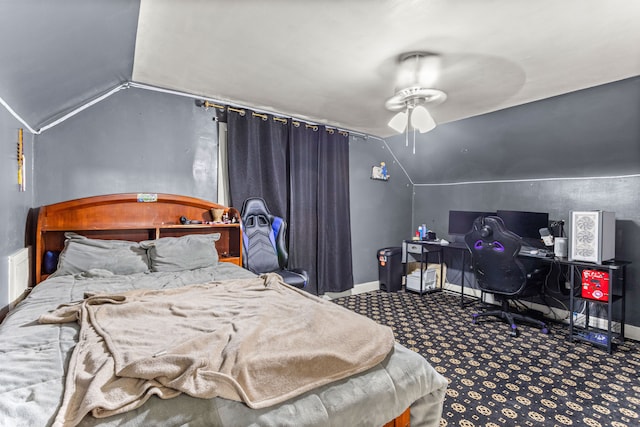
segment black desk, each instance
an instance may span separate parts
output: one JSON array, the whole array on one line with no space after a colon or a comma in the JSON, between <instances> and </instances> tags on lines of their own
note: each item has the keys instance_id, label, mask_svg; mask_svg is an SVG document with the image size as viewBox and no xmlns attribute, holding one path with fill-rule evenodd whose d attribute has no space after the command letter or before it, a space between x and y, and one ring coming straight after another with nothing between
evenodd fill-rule
<instances>
[{"instance_id":1,"label":"black desk","mask_svg":"<svg viewBox=\"0 0 640 427\"><path fill-rule=\"evenodd\" d=\"M537 259L552 264L569 266L571 287L569 295L569 340L587 342L606 349L611 354L614 343L614 338L623 344L624 340L625 312L626 267L631 262L616 260L609 261L598 264L589 262L570 260L568 258L546 257L532 254L522 253L518 256ZM422 253L439 253L439 260L441 261L439 290L444 290L444 282L442 262L442 252L448 250L462 251L461 274L461 306L476 302L480 297L464 294L465 279L464 275L467 255L469 251L465 243L455 241L445 245L436 242L405 240L402 246L409 244L418 245ZM587 269L605 271L609 273L610 291L608 301L600 301L582 297L582 278L580 274L576 275L576 271L582 271ZM606 330L590 326L589 313L591 304L607 305L607 326ZM574 314L578 300L586 303L584 325L576 325ZM612 329L612 323L615 321L620 323L620 331L615 333ZM593 334L598 334L601 332L607 339L597 340L593 338ZM614 304L619 304L619 315L614 319ZM465 297L474 298L474 300L465 302ZM402 262L407 262L405 257Z\"/></svg>"},{"instance_id":2,"label":"black desk","mask_svg":"<svg viewBox=\"0 0 640 427\"><path fill-rule=\"evenodd\" d=\"M530 257L553 264L567 266L570 270L569 315L569 340L587 342L606 349L611 354L615 337L620 343L624 343L626 267L631 262L616 260L612 260L599 264L591 262L571 260L567 258L553 257L544 257L522 253L519 257ZM609 296L607 301L603 301L582 297L582 274L576 275L576 271L582 272L584 270L592 270L605 271L609 273ZM590 326L590 308L591 304L607 305L607 325L606 330ZM577 301L584 301L585 305L584 324L580 326L576 325L576 320L574 316ZM619 315L615 320L620 322L620 332L614 333L612 329L614 318L613 307L617 302L620 306ZM597 335L601 339L596 339Z\"/></svg>"},{"instance_id":3,"label":"black desk","mask_svg":"<svg viewBox=\"0 0 640 427\"><path fill-rule=\"evenodd\" d=\"M469 251L465 243L461 242L451 242L444 245L437 241L403 240L403 263L407 262L407 257L412 254L419 255L422 260L426 253L427 257L429 253L439 253L440 270L439 290L445 290L449 292L458 292L444 289L444 285L445 281L443 265L444 261L442 255L446 250L462 251L462 257L460 269L462 273L460 297L460 305L465 306L471 303L475 303L480 297L464 294L465 281L464 272L465 274L466 257ZM470 301L465 301L465 297L473 299ZM423 261L421 261L421 272L422 272L422 265ZM406 270L405 272L405 282L406 280Z\"/></svg>"},{"instance_id":4,"label":"black desk","mask_svg":"<svg viewBox=\"0 0 640 427\"><path fill-rule=\"evenodd\" d=\"M402 244L402 262L406 264L409 262L409 257L411 257L414 262L420 262L420 284L418 293L422 294L435 291L439 291L443 289L443 272L444 270L442 256L442 247L439 243L417 240L404 240ZM424 287L424 264L428 262L428 255L432 253L438 254L438 261L440 265L440 278L439 289L426 290ZM407 286L408 282L407 269L405 266L405 289L409 290Z\"/></svg>"},{"instance_id":5,"label":"black desk","mask_svg":"<svg viewBox=\"0 0 640 427\"><path fill-rule=\"evenodd\" d=\"M463 307L469 304L475 303L477 301L482 299L482 296L478 297L474 295L464 295L465 281L465 273L466 257L470 252L466 244L462 242L452 242L447 245L442 246L443 250L449 250L460 251L462 252L462 256L460 268L461 272L461 278L460 305ZM470 301L465 301L465 297L470 298Z\"/></svg>"}]
</instances>

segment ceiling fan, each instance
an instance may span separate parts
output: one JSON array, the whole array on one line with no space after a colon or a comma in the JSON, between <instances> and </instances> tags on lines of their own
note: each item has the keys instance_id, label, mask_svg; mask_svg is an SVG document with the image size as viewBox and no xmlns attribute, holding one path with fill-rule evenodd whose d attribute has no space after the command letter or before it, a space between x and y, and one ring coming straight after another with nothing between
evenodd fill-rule
<instances>
[{"instance_id":1,"label":"ceiling fan","mask_svg":"<svg viewBox=\"0 0 640 427\"><path fill-rule=\"evenodd\" d=\"M408 131L410 127L414 129L414 138L413 151L415 155L415 131L425 133L435 128L436 124L427 107L437 105L445 101L447 97L446 93L433 87L440 75L441 59L439 55L427 52L411 52L400 55L398 59L398 69L396 77L396 93L386 101L385 106L389 111L399 111L388 123L389 127L400 133L406 132L406 141L408 147Z\"/></svg>"}]
</instances>

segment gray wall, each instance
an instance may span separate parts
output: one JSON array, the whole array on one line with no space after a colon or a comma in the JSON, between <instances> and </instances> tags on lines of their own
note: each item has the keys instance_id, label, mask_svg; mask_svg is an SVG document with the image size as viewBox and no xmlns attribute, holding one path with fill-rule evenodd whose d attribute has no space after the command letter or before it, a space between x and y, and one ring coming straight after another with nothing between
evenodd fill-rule
<instances>
[{"instance_id":1,"label":"gray wall","mask_svg":"<svg viewBox=\"0 0 640 427\"><path fill-rule=\"evenodd\" d=\"M412 185L404 171L394 158L383 140L375 138L365 138L358 136L350 136L350 174L351 220L354 284L378 281L376 253L378 249L399 245L403 238L411 233L411 211ZM373 166L379 166L381 162L385 162L390 177L388 181L370 179Z\"/></svg>"},{"instance_id":2,"label":"gray wall","mask_svg":"<svg viewBox=\"0 0 640 427\"><path fill-rule=\"evenodd\" d=\"M598 209L616 212L616 258L633 262L627 269L626 324L640 325L640 313L636 309L636 301L640 301L640 198L639 193L640 177L581 180L561 180L506 183L492 183L443 186L425 186L415 187L415 215L418 222L422 220L432 224L439 234L446 235L448 224L448 210L467 210L490 211L499 209L550 212L550 219L569 221L570 210L589 210ZM448 279L452 282L459 283L460 277L459 264L460 260L450 261ZM569 306L568 298L563 296L561 292L549 293ZM472 283L473 275L467 271L465 278L467 285ZM558 289L554 282L550 289Z\"/></svg>"},{"instance_id":3,"label":"gray wall","mask_svg":"<svg viewBox=\"0 0 640 427\"><path fill-rule=\"evenodd\" d=\"M426 134L416 134L416 155L405 144L405 137L400 135L387 139L389 145L415 184L427 184L477 181L584 177L640 174L640 76L479 116L441 125Z\"/></svg>"},{"instance_id":4,"label":"gray wall","mask_svg":"<svg viewBox=\"0 0 640 427\"><path fill-rule=\"evenodd\" d=\"M217 197L217 134L213 111L197 107L193 99L140 89L128 89L117 93L38 136L35 145L35 207L72 199L103 194L131 192L170 193L192 196L215 201Z\"/></svg>"},{"instance_id":5,"label":"gray wall","mask_svg":"<svg viewBox=\"0 0 640 427\"><path fill-rule=\"evenodd\" d=\"M7 297L8 289L8 261L7 257L17 250L25 246L25 226L28 213L32 205L33 185L31 162L33 158L32 152L33 140L33 135L25 131L23 136L24 150L26 161L26 192L19 192L17 181L17 152L18 130L22 127L21 123L14 119L4 108L0 107L0 140L1 144L0 169L0 222L2 226L0 230L0 314L9 302Z\"/></svg>"},{"instance_id":6,"label":"gray wall","mask_svg":"<svg viewBox=\"0 0 640 427\"><path fill-rule=\"evenodd\" d=\"M3 65L0 69L0 95L32 128L37 129L94 98L131 79L134 59L140 0L48 1L44 0L10 1L1 1L0 26L0 56Z\"/></svg>"},{"instance_id":7,"label":"gray wall","mask_svg":"<svg viewBox=\"0 0 640 427\"><path fill-rule=\"evenodd\" d=\"M626 322L640 327L640 312L635 311L635 302L640 300L640 168L640 79L635 78L457 122L443 125L445 135L458 135L461 140L479 141L480 147L469 150L483 153L482 157L492 154L499 162L482 164L491 166L481 171L476 183L441 185L415 185L414 192L413 228L424 221L440 235L447 235L449 210L493 211L499 209L549 212L551 220L568 220L571 210L605 210L616 212L616 258L633 262L627 270ZM507 141L521 146L538 147L529 154L525 150L521 159L513 155L506 155L500 143L492 147L486 142L492 140ZM532 173L529 180L520 176L522 169L537 164L542 176ZM467 159L469 151L459 153L467 169L473 168L473 159ZM447 159L454 169L459 168L458 157L454 156ZM436 145L448 143L435 135L429 144ZM459 280L459 272L452 271L448 279ZM549 148L548 139L554 140L554 146ZM568 169L563 167L565 161L572 166ZM625 162L614 160L625 157ZM552 115L555 123L549 125Z\"/></svg>"},{"instance_id":8,"label":"gray wall","mask_svg":"<svg viewBox=\"0 0 640 427\"><path fill-rule=\"evenodd\" d=\"M195 106L194 101L189 98L137 89L129 89L117 93L39 136L36 142L36 190L34 207L92 195L126 192L160 192L190 195L216 201L217 169L217 141L213 112ZM412 188L409 180L381 139L352 136L350 140L350 172L354 277L355 284L377 280L376 249L399 245L398 237L410 234ZM371 167L386 162L391 179L386 182L371 180Z\"/></svg>"}]
</instances>

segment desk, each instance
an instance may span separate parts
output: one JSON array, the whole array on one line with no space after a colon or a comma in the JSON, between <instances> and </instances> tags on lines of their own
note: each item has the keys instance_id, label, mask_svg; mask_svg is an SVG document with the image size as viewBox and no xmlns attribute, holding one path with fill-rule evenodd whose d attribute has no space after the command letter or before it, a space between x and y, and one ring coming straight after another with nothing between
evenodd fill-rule
<instances>
[{"instance_id":1,"label":"desk","mask_svg":"<svg viewBox=\"0 0 640 427\"><path fill-rule=\"evenodd\" d=\"M458 251L462 251L462 259L460 268L462 275L461 282L460 301L460 306L465 306L471 303L474 303L481 298L471 295L464 295L465 280L464 273L465 273L466 257L469 251L465 243L461 242L453 242L443 245L437 241L403 240L403 247L402 262L407 263L409 255L416 261L418 260L412 255L420 255L420 263L421 273L423 268L423 258L425 254L434 253L439 253L440 271L439 290L445 290L444 285L445 281L443 265L444 260L442 256L445 251L449 250ZM470 301L465 301L465 296L473 299ZM406 281L406 269L405 271L405 283ZM422 278L421 285L420 289L422 289ZM449 291L457 293L456 291Z\"/></svg>"},{"instance_id":2,"label":"desk","mask_svg":"<svg viewBox=\"0 0 640 427\"><path fill-rule=\"evenodd\" d=\"M587 342L606 349L611 354L615 340L624 343L626 275L626 267L631 262L615 260L598 264L587 262L570 260L566 258L544 257L522 253L518 256L525 258L531 258L552 264L563 265L569 267L571 288L569 295L569 340ZM442 255L443 251L450 250L462 251L461 280L461 296L460 305L464 306L469 303L464 301L465 296L476 299L480 298L464 294L465 279L464 275L468 249L465 243L453 242L445 246L437 242L405 240L403 244L403 263L407 261L407 256L412 253L408 247L420 254L422 272L423 254L438 253L441 265L439 290L444 290L443 262ZM600 301L582 297L582 275L576 273L584 270L598 270L608 272L610 286L609 297L607 301ZM590 309L592 305L599 305L606 306L607 312L607 324L606 329L597 328L590 326ZM577 305L582 300L585 305L584 322L577 322L573 314L576 310ZM615 322L620 322L620 332L614 332L611 325ZM615 317L614 313L614 305L619 305L619 311Z\"/></svg>"},{"instance_id":3,"label":"desk","mask_svg":"<svg viewBox=\"0 0 640 427\"><path fill-rule=\"evenodd\" d=\"M443 272L442 247L439 243L417 240L404 240L402 246L402 262L406 264L409 260L410 256L414 262L420 262L420 284L418 292L420 295L431 292L443 290ZM438 254L438 261L440 265L440 281L439 288L426 290L424 286L424 278L425 264L428 264L428 256L430 253L434 253ZM408 281L407 270L405 267L405 289L409 290L407 285ZM419 259L415 257L419 255Z\"/></svg>"},{"instance_id":4,"label":"desk","mask_svg":"<svg viewBox=\"0 0 640 427\"><path fill-rule=\"evenodd\" d=\"M620 343L624 343L625 307L626 267L631 262L616 260L609 261L599 264L588 262L571 260L567 258L549 257L537 257L532 255L520 254L521 257L531 257L554 264L568 266L570 270L570 279L571 287L569 295L569 340L587 342L606 349L611 354L615 337ZM580 273L576 278L576 271L582 272L584 270L596 270L609 272L609 297L606 302L582 297L582 277ZM607 325L606 330L590 326L590 310L591 304L606 305L607 309ZM585 312L583 325L577 325L576 319L574 315L577 301L583 301L585 305ZM621 330L617 333L613 333L612 326L613 321L619 321ZM620 304L618 317L614 319L613 307L616 303Z\"/></svg>"},{"instance_id":5,"label":"desk","mask_svg":"<svg viewBox=\"0 0 640 427\"><path fill-rule=\"evenodd\" d=\"M441 246L443 250L447 250L462 251L462 258L460 267L461 273L461 277L460 306L463 307L469 304L475 303L476 301L482 298L472 295L465 295L472 300L465 302L464 298L465 298L464 290L465 284L465 273L466 257L470 252L468 248L465 243L461 242L452 242L447 245Z\"/></svg>"},{"instance_id":6,"label":"desk","mask_svg":"<svg viewBox=\"0 0 640 427\"><path fill-rule=\"evenodd\" d=\"M624 343L626 267L630 262L614 260L600 264L589 262L571 260L567 258L545 257L520 253L518 257L527 258L532 258L546 263L567 266L570 270L569 315L569 340L587 342L606 349L611 355L615 337L620 343ZM576 275L576 271L581 272L585 270L593 270L604 271L609 274L609 296L607 300L603 301L582 297L582 274ZM592 304L607 306L606 329L590 326L590 309ZM578 323L575 314L577 301L583 301L585 305L584 321ZM613 333L612 326L615 320L621 324L619 333ZM619 306L619 315L614 319L613 307L616 302Z\"/></svg>"}]
</instances>

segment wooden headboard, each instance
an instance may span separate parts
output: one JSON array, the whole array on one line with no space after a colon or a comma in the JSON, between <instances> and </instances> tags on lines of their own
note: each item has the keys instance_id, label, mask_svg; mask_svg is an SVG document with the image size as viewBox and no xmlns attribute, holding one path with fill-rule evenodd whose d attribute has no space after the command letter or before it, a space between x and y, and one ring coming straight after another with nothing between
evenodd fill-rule
<instances>
[{"instance_id":1,"label":"wooden headboard","mask_svg":"<svg viewBox=\"0 0 640 427\"><path fill-rule=\"evenodd\" d=\"M222 234L216 246L221 261L242 265L242 239L239 221L240 215L237 209L223 206L197 198L168 194L144 193L123 193L82 198L40 207L36 210L35 251L34 273L35 283L39 283L47 277L42 268L45 251L61 251L64 246L64 232L71 231L94 239L114 239L136 241L155 239L162 237L177 237L188 234L200 233L204 234L216 232ZM214 223L211 209L224 209L230 218L237 218L236 223ZM202 222L201 224L181 224L180 217Z\"/></svg>"}]
</instances>

